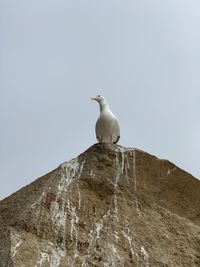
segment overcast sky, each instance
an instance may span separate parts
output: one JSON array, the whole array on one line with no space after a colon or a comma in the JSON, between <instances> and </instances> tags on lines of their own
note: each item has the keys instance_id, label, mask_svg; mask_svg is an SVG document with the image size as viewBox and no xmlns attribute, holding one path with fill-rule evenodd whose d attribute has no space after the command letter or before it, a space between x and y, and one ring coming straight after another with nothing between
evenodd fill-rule
<instances>
[{"instance_id":1,"label":"overcast sky","mask_svg":"<svg viewBox=\"0 0 200 267\"><path fill-rule=\"evenodd\" d=\"M94 129L99 110L98 104L90 100L91 96L101 94L106 97L114 114L119 118L121 127L121 145L138 148L155 155L160 158L168 159L196 177L200 178L200 50L200 0L194 0L56 0L0 0L0 7L0 171L0 199L4 198L44 174L55 168L63 162L77 156L96 142Z\"/></svg>"}]
</instances>

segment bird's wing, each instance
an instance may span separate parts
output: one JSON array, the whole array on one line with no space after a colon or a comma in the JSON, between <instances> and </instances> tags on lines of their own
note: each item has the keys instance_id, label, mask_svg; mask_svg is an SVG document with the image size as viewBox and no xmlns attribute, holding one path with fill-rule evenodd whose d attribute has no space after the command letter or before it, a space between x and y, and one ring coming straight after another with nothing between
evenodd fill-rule
<instances>
[{"instance_id":1,"label":"bird's wing","mask_svg":"<svg viewBox=\"0 0 200 267\"><path fill-rule=\"evenodd\" d=\"M116 140L119 139L120 133L120 128L119 123L116 117L112 115L108 114L102 114L97 121L96 126L96 136L98 141L101 142L105 139L110 139L111 137L111 140L109 140L113 143L118 141Z\"/></svg>"},{"instance_id":2,"label":"bird's wing","mask_svg":"<svg viewBox=\"0 0 200 267\"><path fill-rule=\"evenodd\" d=\"M113 137L112 140L113 138L113 143L117 143L119 141L120 137L120 126L118 121L116 117L113 121L113 127L112 125L113 130L112 128L113 133Z\"/></svg>"}]
</instances>

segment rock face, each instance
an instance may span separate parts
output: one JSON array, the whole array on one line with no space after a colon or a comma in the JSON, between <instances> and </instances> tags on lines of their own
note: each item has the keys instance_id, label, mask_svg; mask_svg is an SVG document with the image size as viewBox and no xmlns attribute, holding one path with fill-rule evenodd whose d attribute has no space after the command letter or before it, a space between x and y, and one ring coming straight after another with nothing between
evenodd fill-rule
<instances>
[{"instance_id":1,"label":"rock face","mask_svg":"<svg viewBox=\"0 0 200 267\"><path fill-rule=\"evenodd\" d=\"M121 267L138 266L142 267L187 266L195 267L200 266L200 182L189 174L180 169L168 161L159 159L140 150L124 148L120 146L107 146L96 144L78 157L60 165L57 169L39 179L0 202L0 267L70 267L77 266L88 267L96 266L103 267L112 266Z\"/></svg>"}]
</instances>

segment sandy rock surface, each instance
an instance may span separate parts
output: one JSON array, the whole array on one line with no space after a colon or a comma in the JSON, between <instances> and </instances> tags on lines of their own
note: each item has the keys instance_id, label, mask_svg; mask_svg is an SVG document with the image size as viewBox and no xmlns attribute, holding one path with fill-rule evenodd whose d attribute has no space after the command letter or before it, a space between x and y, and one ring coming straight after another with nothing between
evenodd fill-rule
<instances>
[{"instance_id":1,"label":"sandy rock surface","mask_svg":"<svg viewBox=\"0 0 200 267\"><path fill-rule=\"evenodd\" d=\"M71 267L75 266L90 267L96 266L103 267L113 266L120 267L138 266L150 267L174 267L179 266L196 267L200 266L200 181L168 161L159 159L138 149L126 148L114 145L109 147L104 145L95 144L77 158L62 164L58 168L8 197L0 202L0 267Z\"/></svg>"}]
</instances>

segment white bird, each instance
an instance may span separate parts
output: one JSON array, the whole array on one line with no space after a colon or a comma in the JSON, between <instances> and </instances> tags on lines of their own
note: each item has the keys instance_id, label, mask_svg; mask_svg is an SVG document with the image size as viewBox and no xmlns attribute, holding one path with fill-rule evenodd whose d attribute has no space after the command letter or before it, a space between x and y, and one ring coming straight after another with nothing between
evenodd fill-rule
<instances>
[{"instance_id":1,"label":"white bird","mask_svg":"<svg viewBox=\"0 0 200 267\"><path fill-rule=\"evenodd\" d=\"M120 137L120 128L119 123L117 119L113 113L112 113L106 100L103 96L99 95L90 99L95 100L99 103L100 109L100 115L96 123L96 127L95 128L96 132L96 136L97 140L101 143L111 144L115 144L119 141Z\"/></svg>"}]
</instances>

